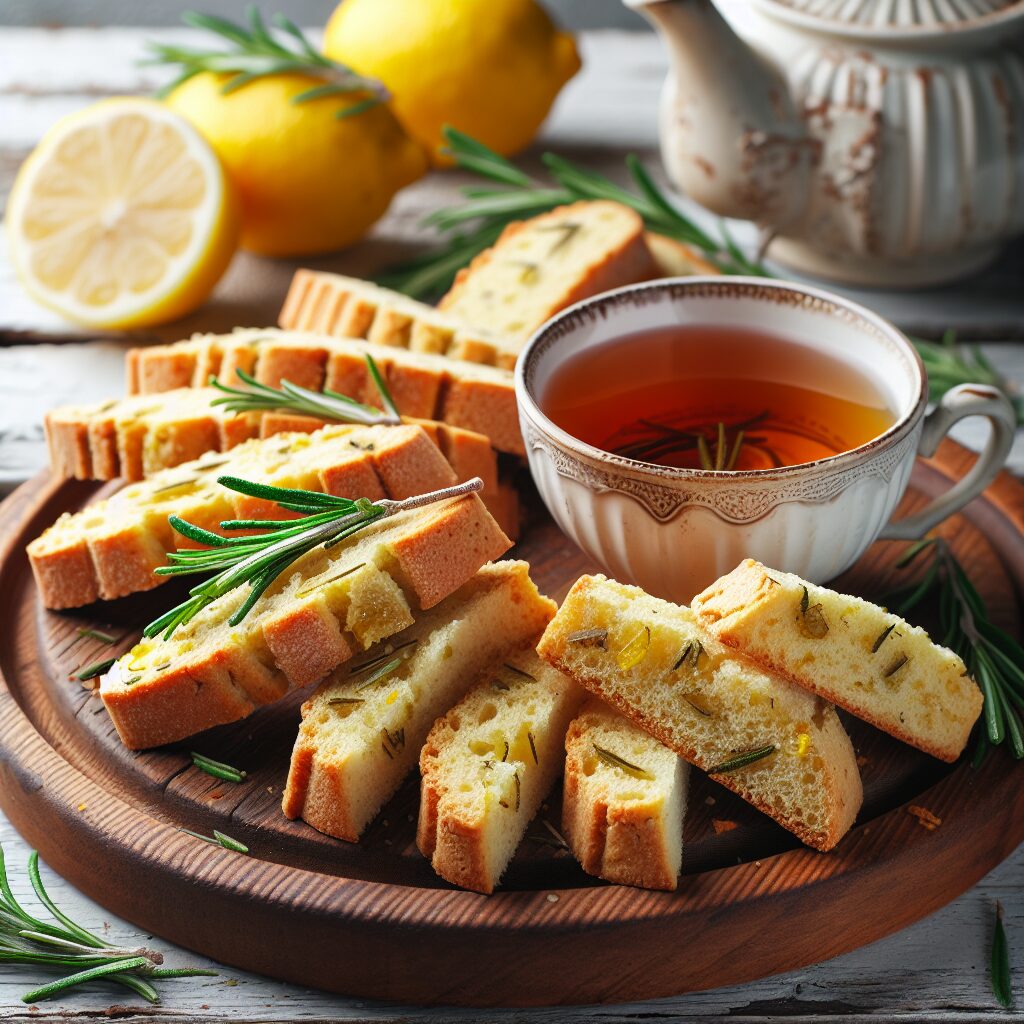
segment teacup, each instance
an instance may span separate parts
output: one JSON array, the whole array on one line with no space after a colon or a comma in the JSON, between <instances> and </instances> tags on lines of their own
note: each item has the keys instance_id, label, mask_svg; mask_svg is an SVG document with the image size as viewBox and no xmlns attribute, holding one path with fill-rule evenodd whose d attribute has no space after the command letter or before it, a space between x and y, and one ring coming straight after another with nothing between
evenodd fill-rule
<instances>
[{"instance_id":1,"label":"teacup","mask_svg":"<svg viewBox=\"0 0 1024 1024\"><path fill-rule=\"evenodd\" d=\"M913 346L896 327L861 306L820 289L759 278L688 277L629 286L577 303L541 327L520 355L515 378L520 420L532 475L547 506L560 528L615 579L638 585L656 596L684 603L747 556L815 582L826 582L852 565L875 539L916 539L964 506L989 484L1005 462L1014 438L1015 414L1010 402L995 387L965 384L950 390L927 416L928 390L925 370ZM895 421L888 430L863 445L817 461L764 470L722 471L665 467L611 454L571 436L544 413L541 404L544 383L555 368L586 348L630 333L677 324L755 329L817 348L871 379L884 396ZM986 447L969 473L921 511L891 523L890 519L906 489L916 456L931 456L955 422L970 416L985 416L993 426Z\"/></svg>"}]
</instances>

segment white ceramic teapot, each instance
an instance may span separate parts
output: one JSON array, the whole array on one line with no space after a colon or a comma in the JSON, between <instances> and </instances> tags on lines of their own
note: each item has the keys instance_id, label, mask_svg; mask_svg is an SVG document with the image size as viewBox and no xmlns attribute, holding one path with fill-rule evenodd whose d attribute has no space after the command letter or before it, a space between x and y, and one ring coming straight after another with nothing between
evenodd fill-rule
<instances>
[{"instance_id":1,"label":"white ceramic teapot","mask_svg":"<svg viewBox=\"0 0 1024 1024\"><path fill-rule=\"evenodd\" d=\"M1001 243L1024 230L1024 0L625 0L654 23L669 47L672 65L663 96L660 127L663 158L673 184L717 214L753 220L774 236L769 255L797 270L851 284L897 286L932 284L977 270L997 254Z\"/></svg>"}]
</instances>

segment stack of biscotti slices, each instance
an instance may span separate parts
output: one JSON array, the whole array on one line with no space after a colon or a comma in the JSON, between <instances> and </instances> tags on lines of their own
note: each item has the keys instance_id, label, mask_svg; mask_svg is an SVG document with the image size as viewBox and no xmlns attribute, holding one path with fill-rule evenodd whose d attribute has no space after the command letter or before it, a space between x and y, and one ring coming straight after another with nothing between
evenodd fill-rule
<instances>
[{"instance_id":1,"label":"stack of biscotti slices","mask_svg":"<svg viewBox=\"0 0 1024 1024\"><path fill-rule=\"evenodd\" d=\"M239 586L213 601L169 635L143 640L116 663L101 683L100 694L125 745L135 749L161 745L246 716L256 707L279 699L292 687L312 684L374 644L410 626L417 610L432 608L469 579L484 563L503 554L511 545L475 493L392 514L339 543L317 547L298 559L263 592L239 622L231 621L249 598L249 587Z\"/></svg>"},{"instance_id":2,"label":"stack of biscotti slices","mask_svg":"<svg viewBox=\"0 0 1024 1024\"><path fill-rule=\"evenodd\" d=\"M495 671L516 649L534 641L554 613L554 603L540 595L524 562L500 562L487 566L436 607L418 614L410 627L371 648L364 657L331 675L302 707L302 723L293 754L283 805L284 813L338 838L354 841L415 764L434 719L446 712L484 672Z\"/></svg>"},{"instance_id":3,"label":"stack of biscotti slices","mask_svg":"<svg viewBox=\"0 0 1024 1024\"><path fill-rule=\"evenodd\" d=\"M982 710L983 696L958 655L932 642L924 630L860 598L838 593L749 559L694 598L692 607L699 623L717 639L753 661L832 702L899 739L950 763L959 757Z\"/></svg>"},{"instance_id":4,"label":"stack of biscotti slices","mask_svg":"<svg viewBox=\"0 0 1024 1024\"><path fill-rule=\"evenodd\" d=\"M597 577L583 577L574 585L538 646L538 654L689 761L775 819L811 847L830 850L849 829L862 802L862 788L853 747L830 703L738 656L701 629L692 610L653 598L638 588Z\"/></svg>"},{"instance_id":5,"label":"stack of biscotti slices","mask_svg":"<svg viewBox=\"0 0 1024 1024\"><path fill-rule=\"evenodd\" d=\"M144 395L206 386L211 376L230 386L239 386L239 368L263 384L277 388L283 379L315 391L327 389L368 404L379 405L380 398L366 363L367 354L374 358L401 413L410 418L429 419L485 434L498 451L524 455L511 370L351 339L283 331L247 329L221 336L200 336L187 341L130 350L127 359L129 392Z\"/></svg>"},{"instance_id":6,"label":"stack of biscotti slices","mask_svg":"<svg viewBox=\"0 0 1024 1024\"><path fill-rule=\"evenodd\" d=\"M654 889L675 890L683 858L682 837L690 766L670 749L622 715L595 698L590 698L567 730L562 825L571 850L585 871L610 882Z\"/></svg>"},{"instance_id":7,"label":"stack of biscotti slices","mask_svg":"<svg viewBox=\"0 0 1024 1024\"><path fill-rule=\"evenodd\" d=\"M364 340L377 345L400 348L509 369L514 367L521 344L514 340L440 311L433 307L369 282L333 273L300 269L295 274L278 320L280 328ZM487 323L486 317L476 323Z\"/></svg>"},{"instance_id":8,"label":"stack of biscotti slices","mask_svg":"<svg viewBox=\"0 0 1024 1024\"><path fill-rule=\"evenodd\" d=\"M492 892L565 762L564 744L569 723L585 694L572 681L540 660L534 649L536 634L527 649L507 654L500 663L492 664L473 688L433 726L420 754L421 794L417 836L418 847L440 876L459 886L485 893Z\"/></svg>"},{"instance_id":9,"label":"stack of biscotti slices","mask_svg":"<svg viewBox=\"0 0 1024 1024\"><path fill-rule=\"evenodd\" d=\"M477 474L459 476L422 429L414 426L331 426L314 435L295 434L245 442L225 456L210 452L197 460L158 473L78 512L64 514L27 548L43 605L49 608L69 608L152 589L168 578L153 574L175 548L195 545L172 530L167 518L173 514L209 531L219 532L219 522L230 519L278 519L293 516L272 503L230 490L217 483L218 476L225 475L286 487L323 492L337 496L402 499L462 482Z\"/></svg>"}]
</instances>

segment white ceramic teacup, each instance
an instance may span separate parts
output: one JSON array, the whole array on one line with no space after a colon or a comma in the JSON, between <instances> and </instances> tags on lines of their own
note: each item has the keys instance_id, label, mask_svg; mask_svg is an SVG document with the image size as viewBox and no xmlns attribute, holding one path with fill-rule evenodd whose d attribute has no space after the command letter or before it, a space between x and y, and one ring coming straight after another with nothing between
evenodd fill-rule
<instances>
[{"instance_id":1,"label":"white ceramic teacup","mask_svg":"<svg viewBox=\"0 0 1024 1024\"><path fill-rule=\"evenodd\" d=\"M984 490L1004 464L1014 438L1015 414L1010 402L996 389L982 384L955 387L926 415L928 389L924 367L910 342L889 322L854 303L816 288L757 278L692 277L649 282L612 291L572 306L541 328L520 355L515 377L520 419L532 475L549 510L564 532L616 579L637 584L657 596L683 603L748 556L816 582L828 581L853 564L875 538L910 539L921 536ZM580 351L628 333L678 324L756 329L824 351L873 381L896 418L891 429L858 448L810 463L756 471L707 471L664 467L613 455L573 437L547 417L542 408L543 389L553 370ZM917 455L930 456L955 422L969 416L985 416L993 427L986 447L968 475L916 515L888 522L905 490Z\"/></svg>"}]
</instances>

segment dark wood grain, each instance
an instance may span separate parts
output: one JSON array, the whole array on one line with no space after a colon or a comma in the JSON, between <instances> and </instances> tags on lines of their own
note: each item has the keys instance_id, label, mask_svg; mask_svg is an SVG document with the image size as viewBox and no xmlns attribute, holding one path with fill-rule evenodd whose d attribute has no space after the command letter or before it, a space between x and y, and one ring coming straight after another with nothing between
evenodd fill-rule
<instances>
[{"instance_id":1,"label":"dark wood grain","mask_svg":"<svg viewBox=\"0 0 1024 1024\"><path fill-rule=\"evenodd\" d=\"M1000 750L980 770L940 764L847 717L846 722L862 760L866 799L859 823L832 854L817 854L704 776L695 777L686 827L685 876L676 894L652 893L595 883L568 857L527 838L495 897L458 892L438 880L415 849L416 780L410 780L356 846L338 842L282 817L279 802L302 694L181 745L136 755L122 748L98 699L70 677L77 667L128 647L153 611L168 604L169 590L67 614L48 613L37 602L23 546L64 509L79 507L96 493L92 486L38 478L18 490L0 510L0 608L5 626L0 657L0 807L61 874L105 906L145 928L216 959L280 978L351 994L424 1003L474 1005L578 1003L646 998L740 982L827 958L871 941L930 913L972 885L1024 840L1024 789L1019 768ZM944 529L1004 627L1019 630L1024 579L1024 486L1005 476ZM514 554L529 559L539 586L558 598L589 565L533 501L525 538ZM961 474L973 456L948 441L935 462L919 464L903 509L914 509ZM876 544L839 585L854 592L879 597L891 583L897 544ZM249 770L242 785L220 782L192 768L187 750L196 749ZM177 831L182 826L205 832L218 828L251 845L248 858L199 843ZM929 833L905 810L908 803L924 804L944 822ZM80 626L99 626L119 639L114 648L77 634ZM555 795L542 813L557 824L560 809ZM719 835L714 820L736 824Z\"/></svg>"}]
</instances>

